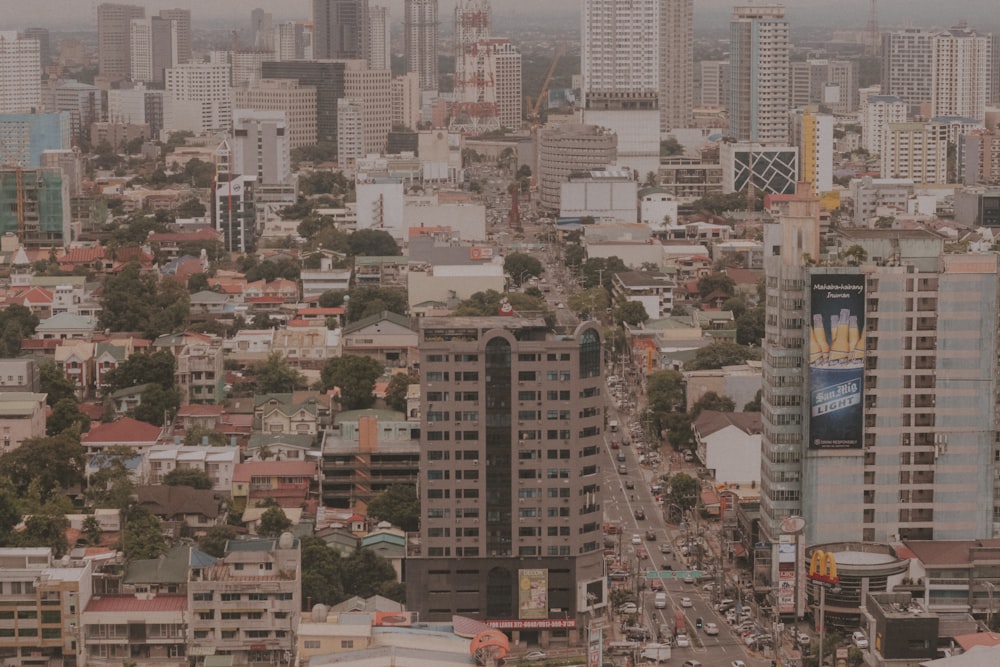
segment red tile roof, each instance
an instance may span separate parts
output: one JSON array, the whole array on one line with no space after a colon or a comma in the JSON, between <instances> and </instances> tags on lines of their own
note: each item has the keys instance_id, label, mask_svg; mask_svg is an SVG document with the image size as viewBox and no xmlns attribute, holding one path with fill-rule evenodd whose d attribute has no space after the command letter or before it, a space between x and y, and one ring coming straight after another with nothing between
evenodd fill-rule
<instances>
[{"instance_id":1,"label":"red tile roof","mask_svg":"<svg viewBox=\"0 0 1000 667\"><path fill-rule=\"evenodd\" d=\"M301 308L297 310L297 314L301 316L306 316L310 315L317 316L343 315L346 310L342 307L333 307L329 308L315 307L313 308Z\"/></svg>"},{"instance_id":2,"label":"red tile roof","mask_svg":"<svg viewBox=\"0 0 1000 667\"><path fill-rule=\"evenodd\" d=\"M162 596L147 600L143 599L138 599L133 596L111 596L107 597L93 597L87 607L85 612L169 612L173 611L180 612L187 610L187 596Z\"/></svg>"},{"instance_id":3,"label":"red tile roof","mask_svg":"<svg viewBox=\"0 0 1000 667\"><path fill-rule=\"evenodd\" d=\"M83 444L123 443L153 443L161 436L161 428L156 426L127 417L111 423L98 425L82 436L81 440Z\"/></svg>"},{"instance_id":4,"label":"red tile roof","mask_svg":"<svg viewBox=\"0 0 1000 667\"><path fill-rule=\"evenodd\" d=\"M18 293L14 296L8 299L9 302L17 303L50 304L53 302L53 293L46 289L38 287L31 287Z\"/></svg>"},{"instance_id":5,"label":"red tile roof","mask_svg":"<svg viewBox=\"0 0 1000 667\"><path fill-rule=\"evenodd\" d=\"M64 257L60 258L60 263L72 264L83 263L88 263L105 258L105 251L104 247L96 247L94 248L73 248L68 251Z\"/></svg>"}]
</instances>

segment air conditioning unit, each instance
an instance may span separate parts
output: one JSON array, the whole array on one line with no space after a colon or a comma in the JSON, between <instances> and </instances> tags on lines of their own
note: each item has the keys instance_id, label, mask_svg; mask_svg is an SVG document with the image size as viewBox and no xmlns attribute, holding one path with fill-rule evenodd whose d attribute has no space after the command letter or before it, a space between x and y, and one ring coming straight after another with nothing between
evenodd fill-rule
<instances>
[{"instance_id":1,"label":"air conditioning unit","mask_svg":"<svg viewBox=\"0 0 1000 667\"><path fill-rule=\"evenodd\" d=\"M479 459L474 459L473 461L473 465L478 465L479 463Z\"/></svg>"}]
</instances>

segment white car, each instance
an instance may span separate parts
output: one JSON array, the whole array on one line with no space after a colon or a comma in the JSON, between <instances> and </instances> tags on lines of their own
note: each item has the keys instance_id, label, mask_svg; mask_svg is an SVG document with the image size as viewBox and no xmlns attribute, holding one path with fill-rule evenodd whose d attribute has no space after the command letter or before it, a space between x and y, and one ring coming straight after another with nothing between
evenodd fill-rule
<instances>
[{"instance_id":1,"label":"white car","mask_svg":"<svg viewBox=\"0 0 1000 667\"><path fill-rule=\"evenodd\" d=\"M638 613L638 607L635 603L629 602L621 605L618 609L618 613L625 615L634 614Z\"/></svg>"},{"instance_id":2,"label":"white car","mask_svg":"<svg viewBox=\"0 0 1000 667\"><path fill-rule=\"evenodd\" d=\"M702 589L705 591L713 591L715 587L715 586L714 582L710 582L703 585Z\"/></svg>"},{"instance_id":3,"label":"white car","mask_svg":"<svg viewBox=\"0 0 1000 667\"><path fill-rule=\"evenodd\" d=\"M737 659L732 661L730 667L747 667L746 663L742 660Z\"/></svg>"},{"instance_id":4,"label":"white car","mask_svg":"<svg viewBox=\"0 0 1000 667\"><path fill-rule=\"evenodd\" d=\"M851 640L855 647L859 649L867 649L869 645L868 641L863 632L859 631L854 631L851 636Z\"/></svg>"},{"instance_id":5,"label":"white car","mask_svg":"<svg viewBox=\"0 0 1000 667\"><path fill-rule=\"evenodd\" d=\"M533 651L528 653L524 657L524 661L538 661L545 660L548 656L542 651Z\"/></svg>"},{"instance_id":6,"label":"white car","mask_svg":"<svg viewBox=\"0 0 1000 667\"><path fill-rule=\"evenodd\" d=\"M631 544L636 545L641 545L642 543L642 539L640 535L638 534L633 534L631 538Z\"/></svg>"},{"instance_id":7,"label":"white car","mask_svg":"<svg viewBox=\"0 0 1000 667\"><path fill-rule=\"evenodd\" d=\"M707 622L704 627L704 631L706 635L713 636L717 636L719 633L719 628L717 624L713 622Z\"/></svg>"},{"instance_id":8,"label":"white car","mask_svg":"<svg viewBox=\"0 0 1000 667\"><path fill-rule=\"evenodd\" d=\"M682 597L680 603L682 608L689 608L693 607L693 603L690 597Z\"/></svg>"},{"instance_id":9,"label":"white car","mask_svg":"<svg viewBox=\"0 0 1000 667\"><path fill-rule=\"evenodd\" d=\"M690 643L687 636L684 634L678 634L675 638L675 646L682 648L686 648L690 646Z\"/></svg>"}]
</instances>

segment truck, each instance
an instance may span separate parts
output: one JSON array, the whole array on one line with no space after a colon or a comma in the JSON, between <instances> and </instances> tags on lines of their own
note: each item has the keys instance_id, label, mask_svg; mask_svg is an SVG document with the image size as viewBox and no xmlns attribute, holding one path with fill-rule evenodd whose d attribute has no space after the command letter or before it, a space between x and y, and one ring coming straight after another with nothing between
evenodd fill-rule
<instances>
[{"instance_id":1,"label":"truck","mask_svg":"<svg viewBox=\"0 0 1000 667\"><path fill-rule=\"evenodd\" d=\"M687 634L686 627L686 618L683 611L679 610L675 610L674 631L674 635Z\"/></svg>"},{"instance_id":2,"label":"truck","mask_svg":"<svg viewBox=\"0 0 1000 667\"><path fill-rule=\"evenodd\" d=\"M648 643L643 648L641 654L641 659L659 662L663 662L668 661L671 657L671 648L669 644L665 643Z\"/></svg>"}]
</instances>

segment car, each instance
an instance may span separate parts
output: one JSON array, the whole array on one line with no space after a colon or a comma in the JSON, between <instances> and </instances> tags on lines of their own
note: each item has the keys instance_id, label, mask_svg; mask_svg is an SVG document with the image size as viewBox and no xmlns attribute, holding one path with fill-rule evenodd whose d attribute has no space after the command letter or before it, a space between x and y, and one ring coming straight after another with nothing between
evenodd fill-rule
<instances>
[{"instance_id":1,"label":"car","mask_svg":"<svg viewBox=\"0 0 1000 667\"><path fill-rule=\"evenodd\" d=\"M678 634L675 638L675 642L676 646L682 648L686 648L690 646L689 638L684 634Z\"/></svg>"},{"instance_id":2,"label":"car","mask_svg":"<svg viewBox=\"0 0 1000 667\"><path fill-rule=\"evenodd\" d=\"M619 452L616 456L617 461L623 463L627 461L626 457L624 453Z\"/></svg>"},{"instance_id":3,"label":"car","mask_svg":"<svg viewBox=\"0 0 1000 667\"><path fill-rule=\"evenodd\" d=\"M660 579L652 579L650 582L650 589L654 591L661 591L665 590L664 582Z\"/></svg>"},{"instance_id":4,"label":"car","mask_svg":"<svg viewBox=\"0 0 1000 667\"><path fill-rule=\"evenodd\" d=\"M798 632L795 637L797 642L800 646L809 646L811 639L806 633Z\"/></svg>"},{"instance_id":5,"label":"car","mask_svg":"<svg viewBox=\"0 0 1000 667\"><path fill-rule=\"evenodd\" d=\"M680 603L681 607L685 608L689 608L693 607L693 603L690 597L682 597Z\"/></svg>"},{"instance_id":6,"label":"car","mask_svg":"<svg viewBox=\"0 0 1000 667\"><path fill-rule=\"evenodd\" d=\"M547 657L546 653L542 651L532 651L524 655L523 660L533 662L545 660Z\"/></svg>"},{"instance_id":7,"label":"car","mask_svg":"<svg viewBox=\"0 0 1000 667\"><path fill-rule=\"evenodd\" d=\"M717 624L713 622L707 622L704 627L704 631L706 635L713 636L717 636L719 633L719 628Z\"/></svg>"},{"instance_id":8,"label":"car","mask_svg":"<svg viewBox=\"0 0 1000 667\"><path fill-rule=\"evenodd\" d=\"M637 534L633 534L631 538L631 544L636 545L641 545L642 543L642 539L641 535Z\"/></svg>"},{"instance_id":9,"label":"car","mask_svg":"<svg viewBox=\"0 0 1000 667\"><path fill-rule=\"evenodd\" d=\"M660 552L663 554L670 554L672 550L670 545L667 543L661 543L660 548Z\"/></svg>"},{"instance_id":10,"label":"car","mask_svg":"<svg viewBox=\"0 0 1000 667\"><path fill-rule=\"evenodd\" d=\"M715 607L717 611L722 612L726 612L733 608L736 604L735 600L727 598L723 598Z\"/></svg>"},{"instance_id":11,"label":"car","mask_svg":"<svg viewBox=\"0 0 1000 667\"><path fill-rule=\"evenodd\" d=\"M869 645L868 641L866 637L863 632L859 631L854 631L851 636L851 640L855 647L859 649L867 649Z\"/></svg>"},{"instance_id":12,"label":"car","mask_svg":"<svg viewBox=\"0 0 1000 667\"><path fill-rule=\"evenodd\" d=\"M640 547L640 548L636 550L636 555L640 560L644 560L648 559L648 553L645 549Z\"/></svg>"},{"instance_id":13,"label":"car","mask_svg":"<svg viewBox=\"0 0 1000 667\"><path fill-rule=\"evenodd\" d=\"M648 529L646 532L646 540L649 541L654 541L657 539L657 535L655 530L653 529Z\"/></svg>"},{"instance_id":14,"label":"car","mask_svg":"<svg viewBox=\"0 0 1000 667\"><path fill-rule=\"evenodd\" d=\"M731 662L730 667L747 667L746 662L740 659L736 659Z\"/></svg>"},{"instance_id":15,"label":"car","mask_svg":"<svg viewBox=\"0 0 1000 667\"><path fill-rule=\"evenodd\" d=\"M613 440L610 444L611 448L617 450L620 446L618 441L617 440Z\"/></svg>"},{"instance_id":16,"label":"car","mask_svg":"<svg viewBox=\"0 0 1000 667\"><path fill-rule=\"evenodd\" d=\"M623 569L614 569L609 573L609 577L613 580L621 581L625 580L629 578L629 572Z\"/></svg>"},{"instance_id":17,"label":"car","mask_svg":"<svg viewBox=\"0 0 1000 667\"><path fill-rule=\"evenodd\" d=\"M715 587L715 586L714 582L709 582L702 586L702 590L707 591L714 591Z\"/></svg>"},{"instance_id":18,"label":"car","mask_svg":"<svg viewBox=\"0 0 1000 667\"><path fill-rule=\"evenodd\" d=\"M637 520L645 520L646 517L644 509L640 507L634 511L634 515Z\"/></svg>"},{"instance_id":19,"label":"car","mask_svg":"<svg viewBox=\"0 0 1000 667\"><path fill-rule=\"evenodd\" d=\"M694 584L695 582L695 578L689 573L681 580L686 584Z\"/></svg>"},{"instance_id":20,"label":"car","mask_svg":"<svg viewBox=\"0 0 1000 667\"><path fill-rule=\"evenodd\" d=\"M630 490L635 489L635 484L633 480L630 479L625 482L625 488Z\"/></svg>"},{"instance_id":21,"label":"car","mask_svg":"<svg viewBox=\"0 0 1000 667\"><path fill-rule=\"evenodd\" d=\"M618 607L618 614L628 615L638 613L638 606L633 602L628 602L623 604Z\"/></svg>"}]
</instances>

